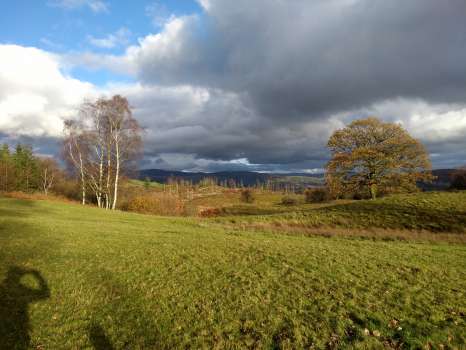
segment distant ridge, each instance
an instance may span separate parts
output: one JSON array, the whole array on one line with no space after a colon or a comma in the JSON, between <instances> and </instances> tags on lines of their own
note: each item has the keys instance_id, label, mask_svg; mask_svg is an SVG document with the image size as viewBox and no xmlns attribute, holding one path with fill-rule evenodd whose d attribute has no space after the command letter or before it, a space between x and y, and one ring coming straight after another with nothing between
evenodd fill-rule
<instances>
[{"instance_id":1,"label":"distant ridge","mask_svg":"<svg viewBox=\"0 0 466 350\"><path fill-rule=\"evenodd\" d=\"M225 171L209 173L205 172L188 172L172 170L154 169L145 169L139 171L139 179L143 180L147 178L160 183L167 183L169 178L181 179L195 183L199 183L203 178L215 178L218 182L224 182L229 180L233 180L238 184L242 184L245 186L252 186L258 184L263 184L268 181L272 181L276 183L286 184L290 184L297 187L320 186L324 184L324 173L315 174L303 173L262 173L250 171ZM444 190L449 188L451 183L451 177L455 169L438 169L431 171L436 178L431 185L422 183L418 185L424 190Z\"/></svg>"},{"instance_id":2,"label":"distant ridge","mask_svg":"<svg viewBox=\"0 0 466 350\"><path fill-rule=\"evenodd\" d=\"M290 183L295 183L299 180L313 184L323 183L324 174L290 173L283 174L271 173L263 173L248 171L225 171L209 173L205 172L188 172L157 169L147 169L139 171L139 179L142 180L148 178L155 182L166 183L169 178L174 178L181 179L195 183L199 182L205 178L214 178L221 182L233 180L238 184L242 184L246 186L251 186L265 183L270 180L277 182L284 182L287 178Z\"/></svg>"}]
</instances>

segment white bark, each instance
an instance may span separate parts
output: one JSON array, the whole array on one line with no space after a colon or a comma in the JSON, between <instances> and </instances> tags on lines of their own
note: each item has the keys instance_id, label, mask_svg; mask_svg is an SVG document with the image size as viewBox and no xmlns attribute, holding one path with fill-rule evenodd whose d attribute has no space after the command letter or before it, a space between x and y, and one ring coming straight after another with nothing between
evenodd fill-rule
<instances>
[{"instance_id":1,"label":"white bark","mask_svg":"<svg viewBox=\"0 0 466 350\"><path fill-rule=\"evenodd\" d=\"M82 205L85 205L86 203L86 183L85 179L83 162L81 153L79 151L80 167L81 180L82 188Z\"/></svg>"},{"instance_id":2,"label":"white bark","mask_svg":"<svg viewBox=\"0 0 466 350\"><path fill-rule=\"evenodd\" d=\"M86 182L85 177L84 164L80 150L78 145L77 144L76 140L70 140L69 147L68 146L70 158L71 159L73 164L78 170L80 174L81 183L82 195L82 205L86 205ZM76 150L78 154L79 161L77 160L73 151L73 147L72 143L74 142L75 144Z\"/></svg>"},{"instance_id":3,"label":"white bark","mask_svg":"<svg viewBox=\"0 0 466 350\"><path fill-rule=\"evenodd\" d=\"M119 137L117 136L115 140L115 158L116 166L115 173L114 192L113 199L112 210L115 210L117 201L118 193L119 171L120 173L120 158L119 141Z\"/></svg>"},{"instance_id":4,"label":"white bark","mask_svg":"<svg viewBox=\"0 0 466 350\"><path fill-rule=\"evenodd\" d=\"M50 190L54 183L54 175L53 171L49 171L49 170L46 165L43 170L42 177L42 184L43 190L45 195L48 195L49 190Z\"/></svg>"}]
</instances>

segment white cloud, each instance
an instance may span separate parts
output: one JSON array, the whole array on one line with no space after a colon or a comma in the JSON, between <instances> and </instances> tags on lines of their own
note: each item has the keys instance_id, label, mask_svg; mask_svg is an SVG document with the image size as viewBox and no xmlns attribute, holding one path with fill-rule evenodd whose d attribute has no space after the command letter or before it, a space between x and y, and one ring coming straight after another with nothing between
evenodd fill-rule
<instances>
[{"instance_id":1,"label":"white cloud","mask_svg":"<svg viewBox=\"0 0 466 350\"><path fill-rule=\"evenodd\" d=\"M123 55L103 54L99 54L92 52L78 52L66 54L61 57L63 64L71 67L78 66L93 70L103 69L112 71L121 74L125 74L141 79L141 76L146 75L153 62L157 63L159 82L163 81L164 77L180 73L175 71L177 66L176 61L183 67L190 61L195 62L197 58L194 51L188 52L186 41L189 37L189 33L198 22L197 16L185 16L181 17L171 16L164 25L162 32L155 34L150 34L138 40L138 45L133 45L128 47ZM114 40L107 40L107 37L96 42L94 39L94 44L110 47L114 42ZM159 70L159 65L163 61L167 70ZM190 85L188 84L178 84L174 83L169 85ZM186 69L185 74L191 74Z\"/></svg>"},{"instance_id":2,"label":"white cloud","mask_svg":"<svg viewBox=\"0 0 466 350\"><path fill-rule=\"evenodd\" d=\"M135 63L131 56L127 55L122 56L110 54L99 54L87 51L89 52L74 52L65 54L59 57L61 64L69 70L71 70L75 67L80 67L89 70L94 71L102 69L107 70L121 74L131 76L135 76L137 71Z\"/></svg>"},{"instance_id":3,"label":"white cloud","mask_svg":"<svg viewBox=\"0 0 466 350\"><path fill-rule=\"evenodd\" d=\"M100 90L88 83L71 78L62 72L61 58L41 50L11 45L1 45L0 53L0 132L9 134L60 137L62 130L62 119L73 114L77 105L86 97L94 98L100 95L122 94L127 97L134 108L134 114L144 128L146 167L158 167L201 170L244 169L279 171L321 168L327 157L326 142L332 131L343 126L352 119L375 114L385 120L400 122L416 137L425 142L432 153L441 155L432 159L438 164L460 164L466 160L460 160L454 150L466 145L466 105L428 103L424 100L401 98L382 101L361 109L342 111L323 118L309 118L302 120L274 120L260 115L242 94L226 90L188 85L146 85L141 83L123 84L110 84ZM151 39L163 49L165 38L158 37ZM460 142L453 147L443 147L452 142ZM450 159L448 154L456 154Z\"/></svg>"},{"instance_id":4,"label":"white cloud","mask_svg":"<svg viewBox=\"0 0 466 350\"><path fill-rule=\"evenodd\" d=\"M72 115L76 106L87 96L94 96L96 92L91 84L74 79L65 75L61 72L58 57L38 49L13 45L0 45L0 132L28 136L60 136L63 129L63 118Z\"/></svg>"},{"instance_id":5,"label":"white cloud","mask_svg":"<svg viewBox=\"0 0 466 350\"><path fill-rule=\"evenodd\" d=\"M211 0L198 0L198 2L204 10L208 11L211 9L212 3L211 5Z\"/></svg>"},{"instance_id":6,"label":"white cloud","mask_svg":"<svg viewBox=\"0 0 466 350\"><path fill-rule=\"evenodd\" d=\"M100 0L52 0L49 2L49 6L58 7L70 10L79 8L84 7L88 7L91 11L95 13L108 12L109 8L107 2Z\"/></svg>"},{"instance_id":7,"label":"white cloud","mask_svg":"<svg viewBox=\"0 0 466 350\"><path fill-rule=\"evenodd\" d=\"M146 6L145 10L146 16L147 16L152 19L151 20L153 25L157 28L161 27L168 21L171 16L166 6L157 1Z\"/></svg>"},{"instance_id":8,"label":"white cloud","mask_svg":"<svg viewBox=\"0 0 466 350\"><path fill-rule=\"evenodd\" d=\"M142 39L139 40L139 45L131 47L127 51L127 55L141 65L146 60L155 60L153 61L178 59L182 54L181 50L184 49L185 39L182 43L184 36L188 34L187 31L191 30L191 26L197 21L197 16L190 16L180 17L172 16L165 24L162 32L160 33L148 35ZM187 59L189 57L183 57L183 59Z\"/></svg>"},{"instance_id":9,"label":"white cloud","mask_svg":"<svg viewBox=\"0 0 466 350\"><path fill-rule=\"evenodd\" d=\"M414 99L398 98L377 103L367 109L366 113L381 116L388 120L401 123L414 136L426 142L433 143L447 142L450 140L461 138L466 142L466 105L456 104L434 103L429 103L421 99Z\"/></svg>"},{"instance_id":10,"label":"white cloud","mask_svg":"<svg viewBox=\"0 0 466 350\"><path fill-rule=\"evenodd\" d=\"M114 48L118 46L122 46L127 45L129 41L129 37L131 36L131 31L124 27L122 27L114 33L110 34L103 38L97 38L91 35L87 37L87 39L91 45L101 48L109 49Z\"/></svg>"}]
</instances>

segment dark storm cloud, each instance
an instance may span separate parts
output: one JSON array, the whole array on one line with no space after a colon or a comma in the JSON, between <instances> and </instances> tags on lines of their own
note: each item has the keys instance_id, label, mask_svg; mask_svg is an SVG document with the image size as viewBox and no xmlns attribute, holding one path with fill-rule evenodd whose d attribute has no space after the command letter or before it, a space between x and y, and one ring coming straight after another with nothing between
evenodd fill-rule
<instances>
[{"instance_id":1,"label":"dark storm cloud","mask_svg":"<svg viewBox=\"0 0 466 350\"><path fill-rule=\"evenodd\" d=\"M281 164L292 163L306 159L315 159L320 163L328 156L324 146L329 134L334 127L331 120L313 123L312 125L290 125L284 126L276 125L269 120L254 113L237 94L200 88L186 87L169 88L140 86L139 88L129 87L125 89L120 88L119 92L128 97L132 105L136 107L133 112L145 129L145 155L147 159L156 159L159 154L177 154L177 162L184 159L181 155L196 155L196 158L222 162L246 157L252 164ZM184 167L193 167L193 158L187 157ZM172 166L183 166L178 164L172 159ZM231 164L219 163L226 168Z\"/></svg>"},{"instance_id":2,"label":"dark storm cloud","mask_svg":"<svg viewBox=\"0 0 466 350\"><path fill-rule=\"evenodd\" d=\"M159 165L190 168L247 167L251 169L292 168L299 166L310 168L322 168L329 156L325 146L330 133L355 118L376 114L386 120L400 122L425 143L433 156L434 165L439 166L464 163L464 155L454 147L465 149L466 144L466 74L466 2L462 0L441 2L432 0L394 1L368 0L295 0L291 1L271 0L204 0L204 15L172 18L161 33L144 37L138 46L130 48L123 60L141 81L141 91L127 94L137 108L135 115L147 126L146 143L146 157L152 161L158 158ZM251 164L224 163L246 157ZM177 92L176 85L192 91Z\"/></svg>"},{"instance_id":3,"label":"dark storm cloud","mask_svg":"<svg viewBox=\"0 0 466 350\"><path fill-rule=\"evenodd\" d=\"M58 150L60 149L61 140L57 138L51 137L36 137L38 136L33 137L29 136L13 135L0 132L0 144L6 144L10 147L10 151L14 152L13 151L17 144L27 145L32 147L35 154L45 157L53 157L57 159Z\"/></svg>"},{"instance_id":4,"label":"dark storm cloud","mask_svg":"<svg viewBox=\"0 0 466 350\"><path fill-rule=\"evenodd\" d=\"M0 91L0 115L5 108L8 121L0 120L0 131L58 136L64 96L84 96L90 91L95 97L101 93L108 96L118 93L128 97L136 117L145 129L145 152L142 167L200 170L243 169L278 171L323 168L329 156L326 145L330 133L357 118L376 115L387 121L399 122L426 145L435 167L465 165L466 130L466 0L460 0L236 0L198 0L205 7L202 14L170 18L160 32L140 39L138 45L130 47L123 56L94 54L66 55L60 57L60 64L82 65L96 69L104 68L132 75L137 82L124 85L109 85L99 89L67 78L50 94L47 89L36 93L47 101L43 114L29 113L29 120L17 112L32 103L17 103L30 93L31 74L27 77L18 99L6 99L13 85L8 78ZM37 143L46 154L52 148L53 142L39 137ZM43 61L38 60L32 72L42 72ZM42 88L44 79L37 76L38 86ZM12 67L16 66L17 59L11 57ZM62 111L69 111L70 101Z\"/></svg>"},{"instance_id":5,"label":"dark storm cloud","mask_svg":"<svg viewBox=\"0 0 466 350\"><path fill-rule=\"evenodd\" d=\"M172 42L165 43L148 40L142 47L136 59L140 79L147 83L188 84L219 88L246 94L262 116L284 122L290 119L304 120L325 117L330 113L363 107L371 103L401 96L407 98L422 98L431 102L464 102L466 98L466 2L462 0L439 1L435 0L358 0L295 1L245 0L211 0L203 18L185 18L182 27L171 32Z\"/></svg>"}]
</instances>

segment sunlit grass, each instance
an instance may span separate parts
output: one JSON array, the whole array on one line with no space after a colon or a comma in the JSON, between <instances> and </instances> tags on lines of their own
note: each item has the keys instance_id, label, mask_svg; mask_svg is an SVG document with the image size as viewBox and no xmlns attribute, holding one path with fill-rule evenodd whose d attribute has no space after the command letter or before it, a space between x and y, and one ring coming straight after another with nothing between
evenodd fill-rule
<instances>
[{"instance_id":1,"label":"sunlit grass","mask_svg":"<svg viewBox=\"0 0 466 350\"><path fill-rule=\"evenodd\" d=\"M422 348L429 344L435 347L465 348L466 344L466 246L379 240L309 237L234 230L205 220L189 218L163 218L102 210L53 202L0 199L0 322L17 323L17 335L21 334L22 319L9 311L20 306L21 298L4 279L13 267L37 270L47 282L49 297L45 292L42 299L28 303L29 326L32 348L57 349L101 349L110 344L116 349L197 348L361 348L377 348L403 346L407 348ZM434 209L437 204L431 197L425 207ZM0 327L0 340L10 339L3 333L7 328ZM23 283L33 286L34 282L29 276ZM409 199L398 202L409 205ZM452 203L452 209L462 205Z\"/></svg>"},{"instance_id":2,"label":"sunlit grass","mask_svg":"<svg viewBox=\"0 0 466 350\"><path fill-rule=\"evenodd\" d=\"M322 227L352 229L371 229L420 230L435 232L466 233L466 191L461 192L425 193L395 195L375 200L347 201L336 201L324 204L316 204L300 205L292 207L286 207L276 204L277 210L264 205L235 206L226 211L228 217L219 219L217 221L232 221L236 224L240 223L255 224L262 224L266 223L272 226L293 226L297 228L318 228Z\"/></svg>"}]
</instances>

